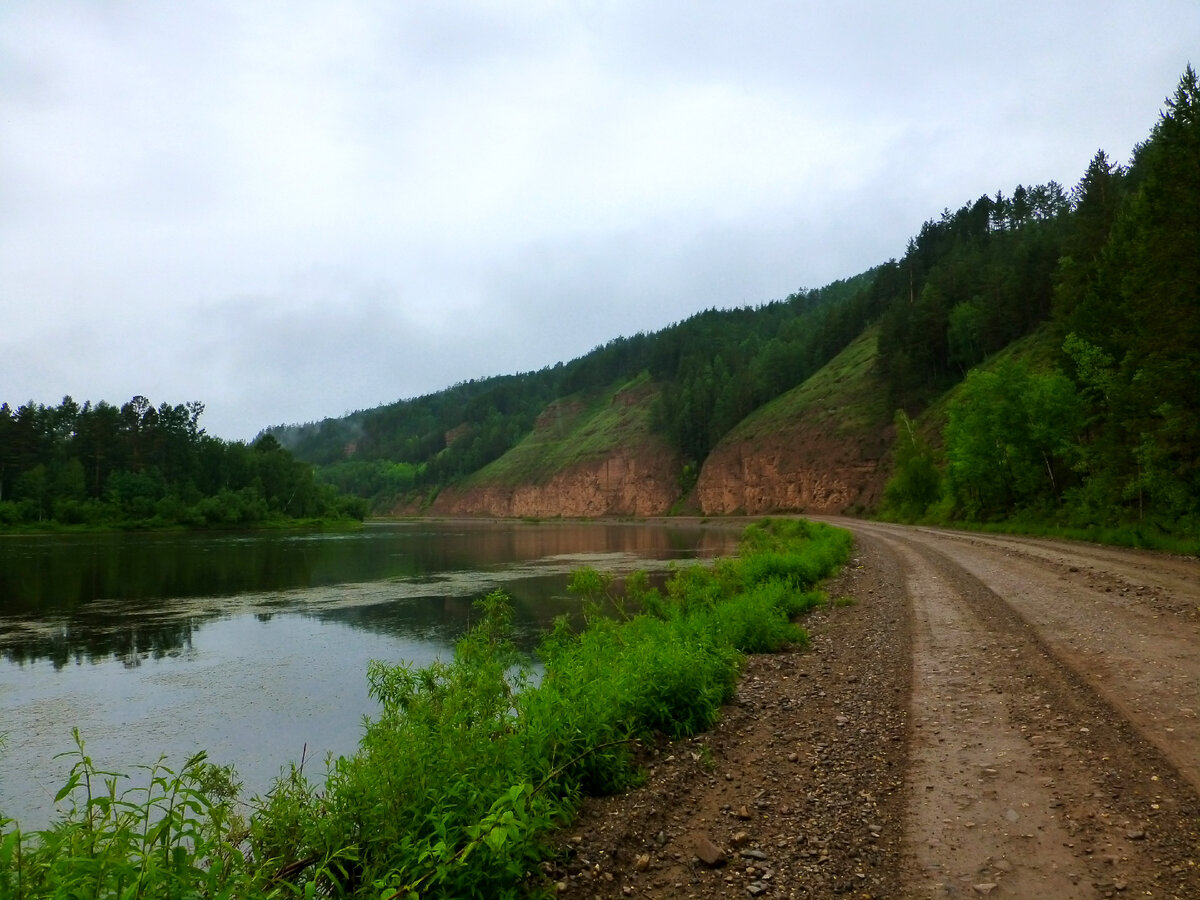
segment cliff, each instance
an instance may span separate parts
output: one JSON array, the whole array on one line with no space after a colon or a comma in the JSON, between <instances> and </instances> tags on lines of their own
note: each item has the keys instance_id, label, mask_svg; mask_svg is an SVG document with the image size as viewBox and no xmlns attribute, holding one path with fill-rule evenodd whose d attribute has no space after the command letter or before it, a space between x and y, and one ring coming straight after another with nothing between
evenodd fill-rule
<instances>
[{"instance_id":1,"label":"cliff","mask_svg":"<svg viewBox=\"0 0 1200 900\"><path fill-rule=\"evenodd\" d=\"M893 437L885 390L873 374L878 332L870 329L809 380L751 415L720 442L702 468L692 502L705 515L858 511L878 504L886 474L881 464ZM610 516L664 515L680 502L678 480L683 461L651 427L651 412L659 396L658 387L645 375L604 395L566 397L547 406L530 435L508 454L458 485L443 490L425 512L437 515L482 515L499 517Z\"/></svg>"},{"instance_id":2,"label":"cliff","mask_svg":"<svg viewBox=\"0 0 1200 900\"><path fill-rule=\"evenodd\" d=\"M659 391L645 375L606 394L593 397L572 396L548 405L529 436L510 452L460 484L443 490L426 512L438 515L483 515L503 517L598 516L645 516L665 514L677 498L680 460L662 438L652 433L649 419Z\"/></svg>"},{"instance_id":3,"label":"cliff","mask_svg":"<svg viewBox=\"0 0 1200 900\"><path fill-rule=\"evenodd\" d=\"M544 482L512 485L484 482L442 490L428 512L438 515L481 515L501 517L539 517L648 516L665 514L670 508L679 492L675 486L677 466L665 446L657 450L647 446L634 450L615 449L610 455L556 473Z\"/></svg>"},{"instance_id":4,"label":"cliff","mask_svg":"<svg viewBox=\"0 0 1200 900\"><path fill-rule=\"evenodd\" d=\"M881 464L894 436L884 387L873 374L878 332L871 328L808 381L755 412L724 437L704 463L697 485L697 500L703 513L710 515L740 513L754 515L773 512L847 512L871 508L878 504L887 473Z\"/></svg>"}]
</instances>

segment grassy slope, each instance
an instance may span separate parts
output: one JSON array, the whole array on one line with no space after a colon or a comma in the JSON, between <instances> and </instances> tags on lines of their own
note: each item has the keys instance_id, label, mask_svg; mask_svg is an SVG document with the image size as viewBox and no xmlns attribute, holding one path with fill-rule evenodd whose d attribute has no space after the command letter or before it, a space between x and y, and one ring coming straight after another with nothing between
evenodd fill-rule
<instances>
[{"instance_id":1,"label":"grassy slope","mask_svg":"<svg viewBox=\"0 0 1200 900\"><path fill-rule=\"evenodd\" d=\"M457 488L461 490L492 485L544 484L560 472L609 456L619 449L657 454L670 452L661 438L651 431L652 411L660 393L648 376L644 375L599 395L565 397L548 408L532 432L504 456L465 479ZM723 438L721 445L742 442L755 446L802 428L814 428L850 446L866 443L878 448L881 431L890 424L892 413L886 402L886 392L874 375L878 330L871 327L806 382L755 411Z\"/></svg>"},{"instance_id":2,"label":"grassy slope","mask_svg":"<svg viewBox=\"0 0 1200 900\"><path fill-rule=\"evenodd\" d=\"M754 412L728 433L721 443L760 441L801 425L818 427L822 430L851 440L870 431L876 431L890 422L891 414L886 402L886 391L872 372L877 353L878 328L871 327L865 331L832 360L805 382Z\"/></svg>"},{"instance_id":3,"label":"grassy slope","mask_svg":"<svg viewBox=\"0 0 1200 900\"><path fill-rule=\"evenodd\" d=\"M653 438L650 425L652 409L659 392L646 374L609 391L590 397L574 396L560 400L526 438L502 457L472 475L461 484L461 488L490 484L516 485L545 483L556 474L577 465L605 458L620 448L636 451L644 447L656 453L663 452L660 439Z\"/></svg>"}]
</instances>

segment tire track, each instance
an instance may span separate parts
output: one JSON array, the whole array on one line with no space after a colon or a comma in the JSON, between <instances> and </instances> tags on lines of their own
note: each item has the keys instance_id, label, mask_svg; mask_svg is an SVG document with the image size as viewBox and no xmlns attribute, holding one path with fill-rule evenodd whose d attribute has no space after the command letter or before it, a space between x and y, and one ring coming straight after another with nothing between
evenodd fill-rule
<instances>
[{"instance_id":1,"label":"tire track","mask_svg":"<svg viewBox=\"0 0 1200 900\"><path fill-rule=\"evenodd\" d=\"M1200 564L1190 561L1085 545L1078 554L1068 545L1043 545L1029 541L983 539L963 544L961 535L921 531L910 536L912 541L945 554L995 591L1030 625L1058 659L1078 674L1171 761L1172 765L1200 792Z\"/></svg>"},{"instance_id":2,"label":"tire track","mask_svg":"<svg viewBox=\"0 0 1200 900\"><path fill-rule=\"evenodd\" d=\"M913 621L913 676L907 830L909 896L1109 897L1134 895L1200 897L1199 803L1195 789L1166 755L1098 688L1092 675L1071 665L1016 608L1023 602L1046 602L1033 565L997 565L997 547L978 549L924 532L866 523L845 522L861 539L897 560L903 572Z\"/></svg>"}]
</instances>

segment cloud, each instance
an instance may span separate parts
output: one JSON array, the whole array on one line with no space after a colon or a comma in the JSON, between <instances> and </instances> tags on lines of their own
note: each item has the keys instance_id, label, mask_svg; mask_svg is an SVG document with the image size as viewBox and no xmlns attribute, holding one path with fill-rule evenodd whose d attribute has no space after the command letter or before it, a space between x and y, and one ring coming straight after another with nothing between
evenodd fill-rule
<instances>
[{"instance_id":1,"label":"cloud","mask_svg":"<svg viewBox=\"0 0 1200 900\"><path fill-rule=\"evenodd\" d=\"M1200 37L1200 7L1188 0L1088 4L915 2L911 4L597 0L580 4L477 2L417 4L202 0L184 5L15 0L0 11L0 400L124 399L141 392L157 402L205 401L210 432L248 438L269 423L317 418L437 389L467 378L534 368L570 358L618 335L656 329L707 307L762 302L850 275L898 254L925 218L1020 182L1075 182L1098 146L1123 159L1150 128Z\"/></svg>"}]
</instances>

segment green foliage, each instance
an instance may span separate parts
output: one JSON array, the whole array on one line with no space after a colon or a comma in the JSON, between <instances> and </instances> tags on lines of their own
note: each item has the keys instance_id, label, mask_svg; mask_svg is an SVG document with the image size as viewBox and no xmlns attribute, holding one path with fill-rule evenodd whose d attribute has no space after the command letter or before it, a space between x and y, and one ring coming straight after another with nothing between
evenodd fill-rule
<instances>
[{"instance_id":1,"label":"green foliage","mask_svg":"<svg viewBox=\"0 0 1200 900\"><path fill-rule=\"evenodd\" d=\"M993 197L984 196L952 213L947 209L937 221L926 221L887 280L882 307L879 366L887 385L892 407L917 408L962 378L969 368L1034 329L1050 315L1055 275L1070 220L1071 205L1061 186L1052 182L1030 188L1018 184L1010 198L999 192Z\"/></svg>"},{"instance_id":2,"label":"green foliage","mask_svg":"<svg viewBox=\"0 0 1200 900\"><path fill-rule=\"evenodd\" d=\"M224 898L274 895L240 848L244 825L233 809L238 787L230 770L211 766L202 752L189 759L178 772L167 767L163 761L144 767L145 785L129 787L129 776L95 768L76 730L77 760L56 801L69 800L73 805L63 818L46 831L24 836L10 821L0 819L0 896L14 900L41 898Z\"/></svg>"},{"instance_id":3,"label":"green foliage","mask_svg":"<svg viewBox=\"0 0 1200 900\"><path fill-rule=\"evenodd\" d=\"M615 598L613 581L589 569L575 575L572 586L596 611L578 634L561 621L542 643L543 673L537 682L511 643L512 609L499 591L480 601L481 620L457 645L453 658L422 668L372 662L367 676L381 713L367 722L357 754L329 761L324 785L318 788L295 766L261 799L248 823L234 814L232 773L209 766L199 754L175 774L161 763L149 769L150 788L121 792L116 777L96 770L83 752L59 798L82 798L67 820L48 832L25 837L9 822L0 822L0 896L23 900L51 898L253 898L348 896L380 898L527 897L546 832L569 818L583 793L619 791L638 780L630 746L659 734L683 736L711 727L734 689L743 653L774 650L806 639L791 619L820 600L812 585L846 559L851 544L848 532L802 521L770 521L748 528L739 558L678 569L662 594L642 574L626 579L626 610L617 618L600 615L599 602Z\"/></svg>"},{"instance_id":4,"label":"green foliage","mask_svg":"<svg viewBox=\"0 0 1200 900\"><path fill-rule=\"evenodd\" d=\"M950 409L945 432L949 488L960 510L970 519L1010 515L1022 509L1053 504L1061 495L1078 459L1078 438L1084 425L1084 406L1072 382L1061 374L1036 374L1020 363L1008 361L991 369L971 371Z\"/></svg>"},{"instance_id":5,"label":"green foliage","mask_svg":"<svg viewBox=\"0 0 1200 900\"><path fill-rule=\"evenodd\" d=\"M1200 514L1200 369L1194 362L1200 342L1200 198L1200 80L1189 66L1148 140L1139 146L1128 169L1114 164L1102 150L1096 154L1072 196L1053 286L1054 326L1061 339L1060 374L990 367L969 377L947 424L948 490L956 512L972 520L1017 516L1027 529L1048 522L1127 543L1171 546L1173 535L1196 533ZM961 312L954 321L956 335L974 332L971 317Z\"/></svg>"},{"instance_id":6,"label":"green foliage","mask_svg":"<svg viewBox=\"0 0 1200 900\"><path fill-rule=\"evenodd\" d=\"M1157 520L1178 528L1200 521L1200 369L1195 362L1200 341L1200 168L1200 80L1189 65L1148 140L1137 149L1132 165L1119 181L1120 191L1109 190L1117 176L1107 170L1106 160L1094 161L1081 188L1092 212L1091 252L1063 283L1055 301L1067 335L1065 349L1075 369L1075 377L1088 396L1092 420L1085 447L1085 482L1077 501L1089 518Z\"/></svg>"},{"instance_id":7,"label":"green foliage","mask_svg":"<svg viewBox=\"0 0 1200 900\"><path fill-rule=\"evenodd\" d=\"M363 502L340 495L333 486L316 482L312 467L296 460L268 434L250 447L238 442L229 443L207 436L197 423L204 407L200 403L155 408L140 395L118 409L105 403L80 405L67 396L57 408L29 403L14 410L0 404L0 527L25 525L105 527L235 527L301 519L363 517Z\"/></svg>"},{"instance_id":8,"label":"green foliage","mask_svg":"<svg viewBox=\"0 0 1200 900\"><path fill-rule=\"evenodd\" d=\"M802 383L848 344L861 331L863 324L879 312L880 295L874 288L877 275L874 271L815 290L796 292L784 300L751 309L707 310L654 336L649 372L664 387L655 411L656 423L684 459L698 465L722 436L760 406Z\"/></svg>"},{"instance_id":9,"label":"green foliage","mask_svg":"<svg viewBox=\"0 0 1200 900\"><path fill-rule=\"evenodd\" d=\"M389 510L413 490L417 484L421 471L420 467L411 463L376 460L371 461L350 459L320 468L317 473L320 482L330 485L343 494L356 496L366 501L369 507L384 511Z\"/></svg>"},{"instance_id":10,"label":"green foliage","mask_svg":"<svg viewBox=\"0 0 1200 900\"><path fill-rule=\"evenodd\" d=\"M670 451L661 438L653 434L650 423L650 408L658 391L645 374L625 382L606 386L600 390L569 396L548 406L534 429L499 459L464 479L463 484L469 485L478 480L491 484L517 485L545 483L562 471L583 463L604 458L621 449L645 448L649 452L669 455Z\"/></svg>"},{"instance_id":11,"label":"green foliage","mask_svg":"<svg viewBox=\"0 0 1200 900\"><path fill-rule=\"evenodd\" d=\"M901 409L896 415L895 422L897 436L893 450L894 458L894 472L885 487L884 496L885 513L909 521L921 518L942 494L942 478L933 451L926 440L918 433L913 423Z\"/></svg>"}]
</instances>

